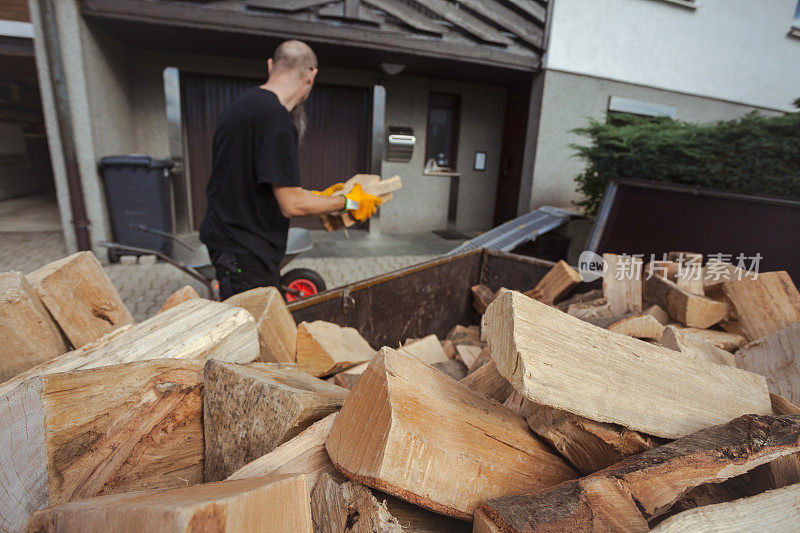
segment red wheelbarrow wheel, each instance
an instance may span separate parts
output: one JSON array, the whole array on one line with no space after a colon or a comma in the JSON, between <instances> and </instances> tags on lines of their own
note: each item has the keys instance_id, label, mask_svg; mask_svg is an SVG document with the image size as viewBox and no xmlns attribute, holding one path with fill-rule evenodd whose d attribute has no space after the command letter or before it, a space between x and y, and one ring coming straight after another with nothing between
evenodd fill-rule
<instances>
[{"instance_id":1,"label":"red wheelbarrow wheel","mask_svg":"<svg viewBox=\"0 0 800 533\"><path fill-rule=\"evenodd\" d=\"M281 276L280 283L287 302L292 302L297 300L297 299L317 294L326 290L326 285L322 277L316 272L309 269L299 268L287 272Z\"/></svg>"}]
</instances>

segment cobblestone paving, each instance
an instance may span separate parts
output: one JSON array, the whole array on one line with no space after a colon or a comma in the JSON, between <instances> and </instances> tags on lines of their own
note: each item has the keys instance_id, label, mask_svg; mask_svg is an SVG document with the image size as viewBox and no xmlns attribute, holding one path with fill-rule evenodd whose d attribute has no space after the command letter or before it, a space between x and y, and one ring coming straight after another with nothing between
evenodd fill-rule
<instances>
[{"instance_id":1,"label":"cobblestone paving","mask_svg":"<svg viewBox=\"0 0 800 533\"><path fill-rule=\"evenodd\" d=\"M104 268L137 322L154 315L170 294L187 284L193 286L201 296L207 296L204 286L169 264L157 263L153 264L108 265ZM435 257L428 255L403 255L356 258L297 258L287 266L284 271L296 268L308 268L317 271L325 280L328 288L334 288L425 261ZM0 234L0 271L17 270L27 273L67 254L61 233L28 233L24 234Z\"/></svg>"}]
</instances>

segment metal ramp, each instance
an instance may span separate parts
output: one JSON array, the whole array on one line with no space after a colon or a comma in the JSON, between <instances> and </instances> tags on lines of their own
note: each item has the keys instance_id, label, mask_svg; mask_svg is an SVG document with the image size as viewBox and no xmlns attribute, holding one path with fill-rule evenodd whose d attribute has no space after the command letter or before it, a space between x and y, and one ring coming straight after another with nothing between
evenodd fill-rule
<instances>
[{"instance_id":1,"label":"metal ramp","mask_svg":"<svg viewBox=\"0 0 800 533\"><path fill-rule=\"evenodd\" d=\"M540 235L556 228L566 223L571 217L576 216L576 213L550 206L544 206L536 210L502 224L466 242L448 253L450 255L480 248L489 248L507 252L528 241L533 241Z\"/></svg>"}]
</instances>

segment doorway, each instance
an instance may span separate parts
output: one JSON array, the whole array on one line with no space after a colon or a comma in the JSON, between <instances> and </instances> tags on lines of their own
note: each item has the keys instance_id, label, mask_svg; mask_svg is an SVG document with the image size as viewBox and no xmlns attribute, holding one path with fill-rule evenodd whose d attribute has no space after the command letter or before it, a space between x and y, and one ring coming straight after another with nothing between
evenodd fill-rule
<instances>
[{"instance_id":1,"label":"doorway","mask_svg":"<svg viewBox=\"0 0 800 533\"><path fill-rule=\"evenodd\" d=\"M369 88L316 84L306 104L309 121L307 132L299 147L299 166L302 186L307 189L321 190L334 183L345 181L355 174L368 172L371 113L371 92ZM205 188L212 169L212 141L218 118L228 105L244 92L263 83L255 79L189 74L181 74L183 117L187 154L187 165L191 187L192 220L193 228L198 229L206 210ZM292 226L319 229L323 228L316 217L292 219Z\"/></svg>"}]
</instances>

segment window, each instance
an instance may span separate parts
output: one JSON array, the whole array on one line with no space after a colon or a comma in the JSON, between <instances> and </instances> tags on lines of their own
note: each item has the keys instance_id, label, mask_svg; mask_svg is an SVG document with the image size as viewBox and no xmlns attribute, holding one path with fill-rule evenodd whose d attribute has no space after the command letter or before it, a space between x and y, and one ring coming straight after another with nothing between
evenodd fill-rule
<instances>
[{"instance_id":1,"label":"window","mask_svg":"<svg viewBox=\"0 0 800 533\"><path fill-rule=\"evenodd\" d=\"M460 95L435 92L431 92L429 96L429 109L427 135L426 162L426 168L431 158L436 162L435 169L445 171L456 171L459 123L460 119Z\"/></svg>"}]
</instances>

